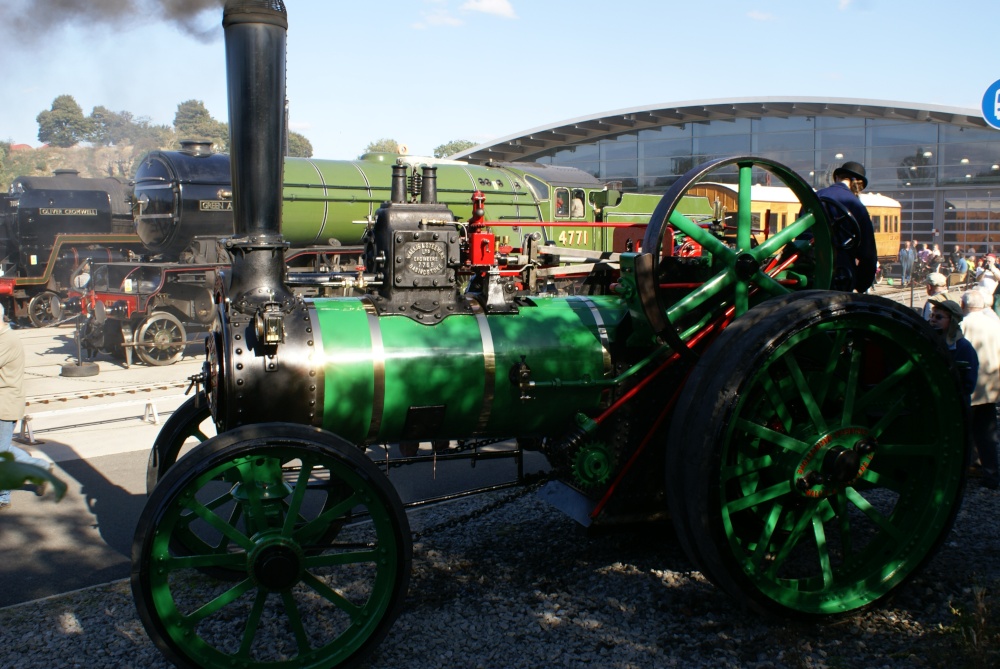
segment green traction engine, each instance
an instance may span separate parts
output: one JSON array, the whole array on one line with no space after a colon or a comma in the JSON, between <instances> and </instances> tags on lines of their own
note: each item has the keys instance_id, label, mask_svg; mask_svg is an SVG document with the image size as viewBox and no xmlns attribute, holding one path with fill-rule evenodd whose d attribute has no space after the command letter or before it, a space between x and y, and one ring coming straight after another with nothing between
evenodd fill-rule
<instances>
[{"instance_id":1,"label":"green traction engine","mask_svg":"<svg viewBox=\"0 0 1000 669\"><path fill-rule=\"evenodd\" d=\"M133 542L132 591L150 637L170 660L183 667L344 667L363 662L399 615L407 590L413 540L394 477L440 464L514 462L516 487L544 483L539 493L588 527L668 519L695 567L744 606L771 615L817 618L856 611L885 598L920 568L946 536L960 504L967 454L964 398L943 342L910 310L877 297L829 291L834 255L852 252L806 182L780 164L752 157L719 158L688 172L664 194L635 250L589 262L547 260L531 238L503 249L479 211L483 194L469 193L472 215L465 221L436 201L434 167L425 168L420 203L407 201L403 168L393 175L392 193L366 234L362 296L303 299L286 285L280 220L286 14L281 1L228 2L224 15L228 72L235 230L226 243L233 261L216 290L217 324L210 336L199 391L164 424L149 457L149 496ZM802 203L802 215L781 230L756 227L749 208L751 182L767 174L792 188ZM677 210L688 189L705 179L738 183L739 210L697 221ZM562 280L546 292L530 279L544 263ZM542 462L541 475L525 474L527 461ZM471 485L450 497L484 490ZM442 499L427 496L406 507Z\"/></svg>"}]
</instances>

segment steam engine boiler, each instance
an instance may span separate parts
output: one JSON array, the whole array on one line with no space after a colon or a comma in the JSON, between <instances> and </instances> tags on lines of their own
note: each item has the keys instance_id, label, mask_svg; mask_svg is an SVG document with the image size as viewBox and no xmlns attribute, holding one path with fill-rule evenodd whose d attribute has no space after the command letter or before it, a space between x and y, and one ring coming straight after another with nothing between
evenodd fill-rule
<instances>
[{"instance_id":1,"label":"steam engine boiler","mask_svg":"<svg viewBox=\"0 0 1000 669\"><path fill-rule=\"evenodd\" d=\"M421 202L407 202L402 171L365 237L366 294L357 297L303 299L285 284L280 214L286 13L280 0L228 2L225 13L235 231L226 243L234 261L216 291L217 326L209 337L201 391L166 423L151 454L152 488L132 545L132 590L149 637L178 667L327 667L356 665L381 641L403 606L412 554L410 526L387 470L410 460L378 445L394 442L510 438L508 458L536 448L552 465L544 496L588 525L669 515L684 550L707 577L746 606L770 614L817 618L859 609L879 601L915 573L945 537L961 500L967 452L964 400L943 341L912 312L880 298L828 291L838 235L809 185L780 164L752 157L721 158L687 172L663 197L650 219L639 252L620 253L578 295L541 295L527 290L518 272L525 254L497 250L495 235L481 220L458 222L450 209L436 202L434 169L424 172ZM794 190L805 206L798 220L769 237L753 227L749 206L741 206L735 223L694 221L677 210L687 188L727 169L737 174L740 197L748 202L753 173L766 170ZM691 239L702 249L698 255L674 255L678 241ZM209 414L219 434L206 439L199 425ZM439 457L465 458L470 452L450 446ZM204 440L180 458L189 436Z\"/></svg>"}]
</instances>

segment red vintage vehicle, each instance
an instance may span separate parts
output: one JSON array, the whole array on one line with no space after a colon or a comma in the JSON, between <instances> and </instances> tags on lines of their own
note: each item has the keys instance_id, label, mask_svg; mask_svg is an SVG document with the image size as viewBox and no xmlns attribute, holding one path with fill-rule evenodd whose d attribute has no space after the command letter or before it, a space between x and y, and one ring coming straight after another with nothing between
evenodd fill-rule
<instances>
[{"instance_id":1,"label":"red vintage vehicle","mask_svg":"<svg viewBox=\"0 0 1000 669\"><path fill-rule=\"evenodd\" d=\"M229 267L228 263L183 264L182 263L128 262L85 263L74 273L73 284L84 291L76 294L84 321L81 337L82 348L92 359L99 352L107 353L131 366L133 354L148 365L169 365L180 359L189 344L201 343L215 316L213 293L221 272ZM286 260L289 282L301 294L312 296L330 296L352 290L354 285L341 274L355 268L360 252L358 247L312 247L291 252Z\"/></svg>"}]
</instances>

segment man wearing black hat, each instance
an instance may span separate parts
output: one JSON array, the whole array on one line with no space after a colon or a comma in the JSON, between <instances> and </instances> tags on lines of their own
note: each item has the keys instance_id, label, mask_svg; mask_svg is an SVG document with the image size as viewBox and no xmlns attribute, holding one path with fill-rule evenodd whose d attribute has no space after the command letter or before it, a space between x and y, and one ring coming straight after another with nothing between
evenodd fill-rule
<instances>
[{"instance_id":1,"label":"man wearing black hat","mask_svg":"<svg viewBox=\"0 0 1000 669\"><path fill-rule=\"evenodd\" d=\"M826 204L827 210L838 229L834 233L836 259L834 273L833 288L848 291L855 290L862 293L868 290L873 284L877 267L877 253L873 225L868 211L858 196L867 186L866 170L859 162L849 161L833 172L833 185L816 191L821 200L829 200L836 204Z\"/></svg>"}]
</instances>

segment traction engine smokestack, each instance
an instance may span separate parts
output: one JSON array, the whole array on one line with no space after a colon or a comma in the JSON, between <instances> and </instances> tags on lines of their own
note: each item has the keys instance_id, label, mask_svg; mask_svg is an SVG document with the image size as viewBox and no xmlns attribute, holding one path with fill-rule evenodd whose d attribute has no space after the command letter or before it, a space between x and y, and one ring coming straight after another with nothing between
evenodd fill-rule
<instances>
[{"instance_id":1,"label":"traction engine smokestack","mask_svg":"<svg viewBox=\"0 0 1000 669\"><path fill-rule=\"evenodd\" d=\"M282 0L228 0L223 17L226 50L231 163L234 213L234 237L226 243L233 257L231 283L229 293L236 310L249 315L257 313L266 305L281 305L286 310L293 297L285 284L284 251L287 245L281 235L281 200L283 177L283 153L287 15Z\"/></svg>"}]
</instances>

